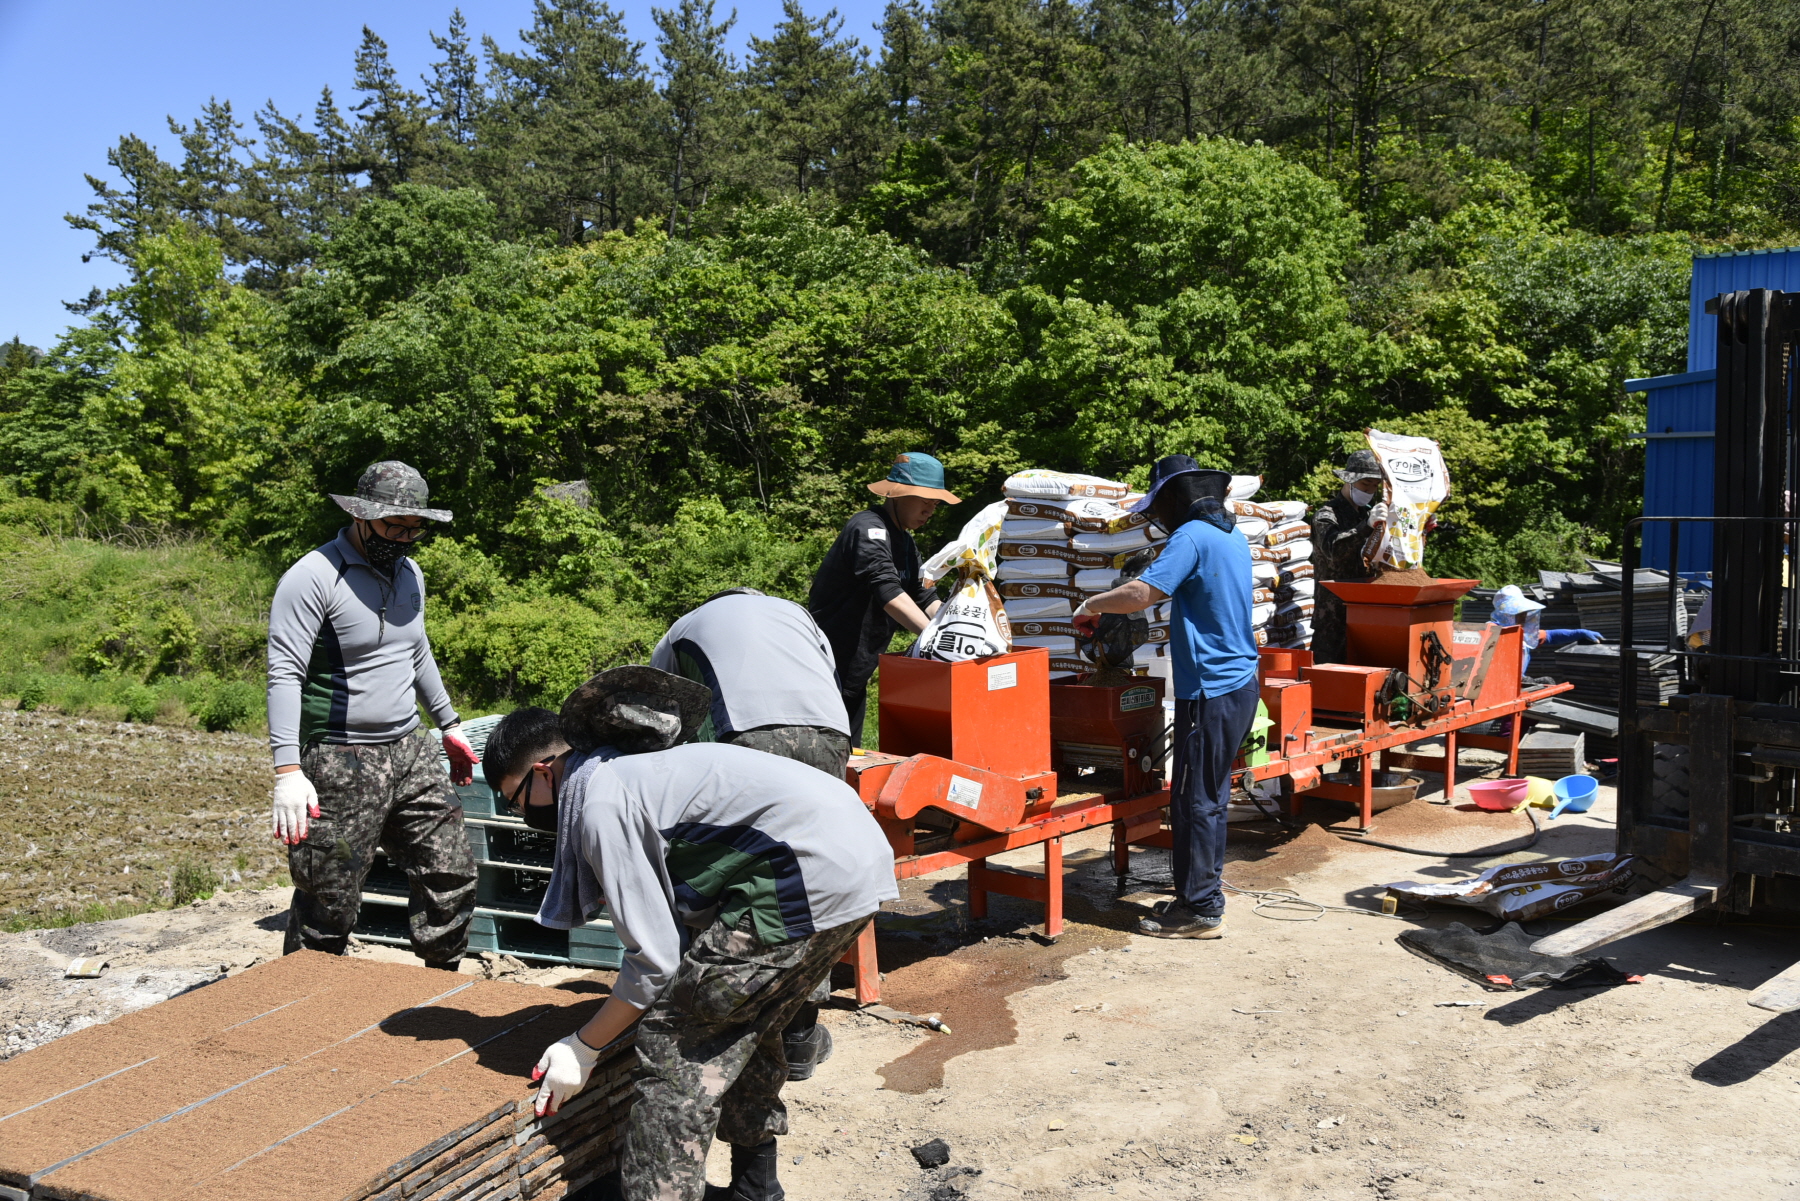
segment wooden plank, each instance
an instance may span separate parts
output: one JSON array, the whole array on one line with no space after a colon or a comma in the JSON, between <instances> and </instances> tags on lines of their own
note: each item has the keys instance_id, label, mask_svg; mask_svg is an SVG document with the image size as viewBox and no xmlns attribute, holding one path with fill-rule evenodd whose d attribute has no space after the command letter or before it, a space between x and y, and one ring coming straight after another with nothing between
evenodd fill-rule
<instances>
[{"instance_id":1,"label":"wooden plank","mask_svg":"<svg viewBox=\"0 0 1800 1201\"><path fill-rule=\"evenodd\" d=\"M1579 956L1610 942L1667 924L1716 902L1723 886L1691 878L1646 895L1536 941L1530 948L1537 953L1561 956Z\"/></svg>"},{"instance_id":2,"label":"wooden plank","mask_svg":"<svg viewBox=\"0 0 1800 1201\"><path fill-rule=\"evenodd\" d=\"M1800 961L1763 984L1748 999L1749 1005L1780 1014L1800 1011Z\"/></svg>"}]
</instances>

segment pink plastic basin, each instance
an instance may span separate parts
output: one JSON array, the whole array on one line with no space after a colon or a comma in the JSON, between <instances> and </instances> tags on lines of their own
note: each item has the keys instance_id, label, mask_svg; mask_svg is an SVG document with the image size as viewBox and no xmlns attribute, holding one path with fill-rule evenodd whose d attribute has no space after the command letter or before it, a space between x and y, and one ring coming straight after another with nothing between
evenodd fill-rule
<instances>
[{"instance_id":1,"label":"pink plastic basin","mask_svg":"<svg viewBox=\"0 0 1800 1201\"><path fill-rule=\"evenodd\" d=\"M1529 781L1522 778L1472 782L1467 786L1470 797L1479 808L1498 811L1510 810L1527 798Z\"/></svg>"}]
</instances>

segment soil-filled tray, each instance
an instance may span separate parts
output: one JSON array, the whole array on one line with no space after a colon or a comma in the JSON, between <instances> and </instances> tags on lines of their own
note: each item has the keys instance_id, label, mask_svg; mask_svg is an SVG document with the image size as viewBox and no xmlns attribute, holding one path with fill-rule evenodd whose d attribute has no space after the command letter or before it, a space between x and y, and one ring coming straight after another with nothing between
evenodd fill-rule
<instances>
[{"instance_id":1,"label":"soil-filled tray","mask_svg":"<svg viewBox=\"0 0 1800 1201\"><path fill-rule=\"evenodd\" d=\"M553 989L460 977L428 969L301 952L0 1063L0 1182L33 1198L105 1201L355 1201L437 1195L549 1197L611 1169L630 1099L631 1052L623 1049L598 1066L590 1089L561 1115L543 1122L531 1116L529 1070L545 1046L579 1027L603 1001L603 987L581 980Z\"/></svg>"}]
</instances>

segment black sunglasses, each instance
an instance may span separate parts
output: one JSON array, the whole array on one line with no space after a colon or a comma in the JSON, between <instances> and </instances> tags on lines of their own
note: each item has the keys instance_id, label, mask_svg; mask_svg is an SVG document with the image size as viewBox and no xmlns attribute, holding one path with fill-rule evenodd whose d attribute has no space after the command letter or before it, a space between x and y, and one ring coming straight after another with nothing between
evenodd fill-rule
<instances>
[{"instance_id":1,"label":"black sunglasses","mask_svg":"<svg viewBox=\"0 0 1800 1201\"><path fill-rule=\"evenodd\" d=\"M522 797L528 788L536 767L548 765L554 761L557 756L551 755L531 765L511 794L507 799L508 807L522 815L524 811Z\"/></svg>"}]
</instances>

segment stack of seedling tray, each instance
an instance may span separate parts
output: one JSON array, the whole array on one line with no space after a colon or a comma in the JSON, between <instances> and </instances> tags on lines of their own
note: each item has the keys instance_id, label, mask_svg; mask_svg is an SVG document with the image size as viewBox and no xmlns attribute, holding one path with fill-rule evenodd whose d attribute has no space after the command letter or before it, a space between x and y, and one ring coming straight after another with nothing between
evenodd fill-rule
<instances>
[{"instance_id":1,"label":"stack of seedling tray","mask_svg":"<svg viewBox=\"0 0 1800 1201\"><path fill-rule=\"evenodd\" d=\"M471 978L428 969L302 951L55 1041L0 1064L0 1197L17 1201L556 1201L613 1171L629 1114L635 1053L625 1044L604 1053L586 1090L555 1116L535 1118L529 1072L546 1046L579 1028L604 1000L604 987L583 979L553 989Z\"/></svg>"},{"instance_id":2,"label":"stack of seedling tray","mask_svg":"<svg viewBox=\"0 0 1800 1201\"><path fill-rule=\"evenodd\" d=\"M554 839L551 834L530 829L521 820L501 812L503 804L477 770L474 781L455 788L465 814L465 827L478 871L477 909L470 928L470 950L503 952L532 963L616 969L622 958L622 946L606 914L572 931L554 931L538 925L534 918L553 866ZM409 946L407 909L409 886L405 873L384 854L378 854L364 887L356 936L364 941L402 947ZM466 722L463 731L479 755L499 717L483 717Z\"/></svg>"},{"instance_id":3,"label":"stack of seedling tray","mask_svg":"<svg viewBox=\"0 0 1800 1201\"><path fill-rule=\"evenodd\" d=\"M1586 760L1585 737L1582 732L1539 729L1525 735L1521 740L1518 751L1518 775L1556 779L1585 772Z\"/></svg>"}]
</instances>

